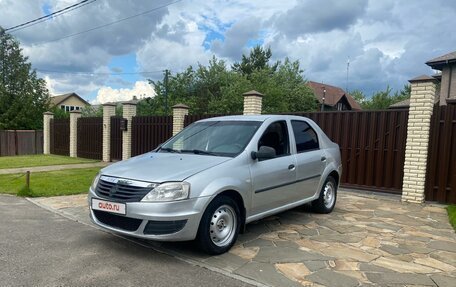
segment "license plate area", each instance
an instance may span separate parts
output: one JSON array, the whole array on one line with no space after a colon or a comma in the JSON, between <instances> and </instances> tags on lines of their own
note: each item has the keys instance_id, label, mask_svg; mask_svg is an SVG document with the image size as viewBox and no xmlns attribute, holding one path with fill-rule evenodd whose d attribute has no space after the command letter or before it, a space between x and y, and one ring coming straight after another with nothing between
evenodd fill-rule
<instances>
[{"instance_id":1,"label":"license plate area","mask_svg":"<svg viewBox=\"0 0 456 287\"><path fill-rule=\"evenodd\" d=\"M109 201L102 200L94 198L92 198L91 203L91 208L94 210L104 211L117 214L126 215L126 205L125 203L121 203Z\"/></svg>"}]
</instances>

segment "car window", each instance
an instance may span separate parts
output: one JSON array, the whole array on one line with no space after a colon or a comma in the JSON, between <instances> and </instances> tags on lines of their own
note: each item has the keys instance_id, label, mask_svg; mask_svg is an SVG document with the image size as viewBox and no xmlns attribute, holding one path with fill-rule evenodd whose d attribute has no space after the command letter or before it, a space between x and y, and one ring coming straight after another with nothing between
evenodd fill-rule
<instances>
[{"instance_id":1,"label":"car window","mask_svg":"<svg viewBox=\"0 0 456 287\"><path fill-rule=\"evenodd\" d=\"M319 149L319 145L317 133L310 126L307 122L303 121L299 121L293 120L291 122L294 135L296 143L296 148L298 153L299 153L311 150Z\"/></svg>"},{"instance_id":2,"label":"car window","mask_svg":"<svg viewBox=\"0 0 456 287\"><path fill-rule=\"evenodd\" d=\"M266 146L274 148L276 152L276 156L282 156L290 154L289 143L289 139L287 129L287 125L285 121L278 121L269 125L263 134L258 142L258 150L262 146Z\"/></svg>"},{"instance_id":3,"label":"car window","mask_svg":"<svg viewBox=\"0 0 456 287\"><path fill-rule=\"evenodd\" d=\"M194 153L206 155L227 156L233 157L243 151L255 133L257 129L261 126L261 122L257 121L227 121L207 121L194 123L186 128L180 133L161 146L158 152L169 152Z\"/></svg>"}]
</instances>

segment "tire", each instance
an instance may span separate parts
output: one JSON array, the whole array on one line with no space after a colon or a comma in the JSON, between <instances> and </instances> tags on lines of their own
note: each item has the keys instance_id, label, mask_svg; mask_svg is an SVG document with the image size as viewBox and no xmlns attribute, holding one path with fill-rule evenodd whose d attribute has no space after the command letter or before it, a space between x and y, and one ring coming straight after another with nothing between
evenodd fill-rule
<instances>
[{"instance_id":1,"label":"tire","mask_svg":"<svg viewBox=\"0 0 456 287\"><path fill-rule=\"evenodd\" d=\"M200 222L197 238L197 242L202 250L209 254L214 255L225 253L233 246L237 239L241 224L240 210L237 204L232 198L223 195L217 197L209 204L204 213Z\"/></svg>"},{"instance_id":2,"label":"tire","mask_svg":"<svg viewBox=\"0 0 456 287\"><path fill-rule=\"evenodd\" d=\"M323 185L318 199L312 201L312 210L317 213L326 214L331 213L334 208L336 203L337 195L337 185L335 180L332 176L328 176L328 177Z\"/></svg>"}]
</instances>

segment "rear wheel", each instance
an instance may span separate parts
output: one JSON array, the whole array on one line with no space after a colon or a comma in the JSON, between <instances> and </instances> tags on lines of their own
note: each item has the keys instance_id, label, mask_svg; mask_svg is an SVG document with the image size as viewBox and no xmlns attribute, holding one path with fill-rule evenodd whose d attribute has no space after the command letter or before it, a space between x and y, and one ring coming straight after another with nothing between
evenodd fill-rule
<instances>
[{"instance_id":1,"label":"rear wheel","mask_svg":"<svg viewBox=\"0 0 456 287\"><path fill-rule=\"evenodd\" d=\"M330 213L334 208L336 202L337 194L337 185L335 180L332 176L328 176L323 186L318 199L312 202L312 208L314 212L325 214Z\"/></svg>"},{"instance_id":2,"label":"rear wheel","mask_svg":"<svg viewBox=\"0 0 456 287\"><path fill-rule=\"evenodd\" d=\"M200 223L197 239L201 249L210 254L221 254L226 252L233 246L237 239L241 224L240 219L240 213L238 205L232 198L225 196L218 196L209 205L204 213Z\"/></svg>"}]
</instances>

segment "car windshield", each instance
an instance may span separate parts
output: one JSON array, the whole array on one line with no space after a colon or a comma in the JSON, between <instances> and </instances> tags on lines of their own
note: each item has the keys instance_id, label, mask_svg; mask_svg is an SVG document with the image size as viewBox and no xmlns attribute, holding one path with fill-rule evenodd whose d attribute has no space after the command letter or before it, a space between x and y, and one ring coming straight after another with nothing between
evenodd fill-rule
<instances>
[{"instance_id":1,"label":"car windshield","mask_svg":"<svg viewBox=\"0 0 456 287\"><path fill-rule=\"evenodd\" d=\"M206 121L195 123L189 126L173 138L160 147L159 152L167 152L190 153L206 155L225 156L233 157L242 152L262 122L254 121Z\"/></svg>"}]
</instances>

